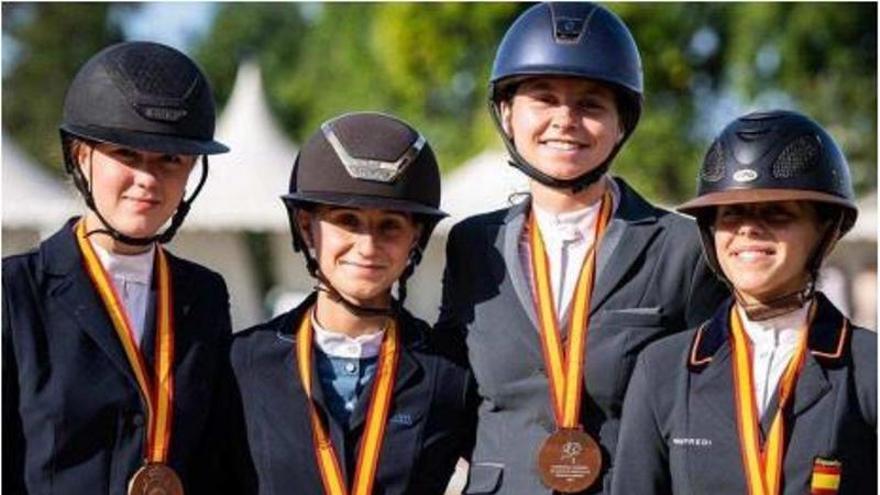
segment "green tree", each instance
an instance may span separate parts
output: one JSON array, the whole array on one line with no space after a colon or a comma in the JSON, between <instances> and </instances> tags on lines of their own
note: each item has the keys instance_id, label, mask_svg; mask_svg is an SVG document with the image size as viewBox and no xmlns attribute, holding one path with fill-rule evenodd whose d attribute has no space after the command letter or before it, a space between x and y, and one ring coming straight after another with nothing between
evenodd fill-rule
<instances>
[{"instance_id":1,"label":"green tree","mask_svg":"<svg viewBox=\"0 0 880 495\"><path fill-rule=\"evenodd\" d=\"M2 6L4 39L15 45L14 60L10 67L4 67L3 88L3 126L23 148L40 162L51 166L56 172L63 169L58 130L66 87L82 63L103 47L122 40L121 30L115 17L109 14L113 8L133 9L106 3L20 3L4 2Z\"/></svg>"}]
</instances>

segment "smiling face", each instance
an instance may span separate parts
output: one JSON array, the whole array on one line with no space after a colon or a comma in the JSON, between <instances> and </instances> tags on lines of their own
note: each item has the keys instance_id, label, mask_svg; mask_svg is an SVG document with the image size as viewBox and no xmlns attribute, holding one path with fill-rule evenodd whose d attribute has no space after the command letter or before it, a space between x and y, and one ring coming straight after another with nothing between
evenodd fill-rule
<instances>
[{"instance_id":1,"label":"smiling face","mask_svg":"<svg viewBox=\"0 0 880 495\"><path fill-rule=\"evenodd\" d=\"M502 121L505 131L512 139L520 155L529 163L544 173L558 179L572 179L592 170L606 160L615 146L624 136L616 105L614 92L603 84L579 78L561 77L536 77L520 83L513 97L508 101L501 102Z\"/></svg>"},{"instance_id":2,"label":"smiling face","mask_svg":"<svg viewBox=\"0 0 880 495\"><path fill-rule=\"evenodd\" d=\"M97 209L114 228L126 235L134 237L148 237L156 234L163 224L172 216L183 196L188 177L195 163L195 157L188 155L172 155L135 150L108 143L87 144L80 142L75 145L74 152L84 176L90 184ZM104 227L93 211L86 215L87 228L91 230ZM97 236L99 242L109 239L105 236Z\"/></svg>"},{"instance_id":3,"label":"smiling face","mask_svg":"<svg viewBox=\"0 0 880 495\"><path fill-rule=\"evenodd\" d=\"M410 214L385 210L320 206L314 211L298 211L297 220L307 242L314 250L321 272L342 296L362 306L385 307L390 301L391 286L399 279L420 236L421 226L416 224Z\"/></svg>"},{"instance_id":4,"label":"smiling face","mask_svg":"<svg viewBox=\"0 0 880 495\"><path fill-rule=\"evenodd\" d=\"M723 272L747 303L764 302L795 292L804 288L808 280L807 262L819 242L822 230L816 211L811 203L800 201L782 201L718 206L714 226L714 240L717 257Z\"/></svg>"}]
</instances>

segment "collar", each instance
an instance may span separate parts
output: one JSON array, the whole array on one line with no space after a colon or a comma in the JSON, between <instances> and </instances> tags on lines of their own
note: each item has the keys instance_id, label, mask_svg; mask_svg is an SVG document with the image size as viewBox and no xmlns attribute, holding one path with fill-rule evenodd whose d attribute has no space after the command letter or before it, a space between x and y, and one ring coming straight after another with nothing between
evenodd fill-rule
<instances>
[{"instance_id":1,"label":"collar","mask_svg":"<svg viewBox=\"0 0 880 495\"><path fill-rule=\"evenodd\" d=\"M364 334L353 338L342 333L326 329L320 325L312 311L310 317L313 324L315 345L323 352L329 356L351 359L360 359L378 356L384 335L384 328L372 333Z\"/></svg>"},{"instance_id":2,"label":"collar","mask_svg":"<svg viewBox=\"0 0 880 495\"><path fill-rule=\"evenodd\" d=\"M835 362L845 357L846 343L848 337L851 332L851 324L827 298L820 292L816 292L813 303L818 305L816 315L809 332L807 345L812 355L829 363ZM713 357L720 348L728 342L729 328L729 313L731 305L735 302L731 298L721 305L711 319L698 328L691 343L688 362L689 367L693 370L700 369L711 362Z\"/></svg>"},{"instance_id":3,"label":"collar","mask_svg":"<svg viewBox=\"0 0 880 495\"><path fill-rule=\"evenodd\" d=\"M797 344L813 302L812 301L799 308L789 312L766 320L752 321L741 307L737 307L744 330L754 345L759 346L773 346L776 342L785 346Z\"/></svg>"},{"instance_id":4,"label":"collar","mask_svg":"<svg viewBox=\"0 0 880 495\"><path fill-rule=\"evenodd\" d=\"M127 255L112 253L90 239L89 241L93 247L101 263L104 267L106 271L114 277L123 279L129 282L136 282L146 285L150 285L152 279L153 267L155 252L155 244L151 244L146 252L132 255Z\"/></svg>"}]
</instances>

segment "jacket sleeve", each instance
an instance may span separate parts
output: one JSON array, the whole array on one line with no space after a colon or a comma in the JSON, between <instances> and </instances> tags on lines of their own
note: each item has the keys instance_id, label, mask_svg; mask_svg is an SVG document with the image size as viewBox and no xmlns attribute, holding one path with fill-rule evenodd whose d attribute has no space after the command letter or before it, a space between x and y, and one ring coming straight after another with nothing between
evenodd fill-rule
<instances>
[{"instance_id":1,"label":"jacket sleeve","mask_svg":"<svg viewBox=\"0 0 880 495\"><path fill-rule=\"evenodd\" d=\"M458 276L460 270L459 266L462 261L458 254L461 237L460 227L456 226L450 232L446 248L446 264L443 276L442 299L439 317L432 331L432 336L436 346L446 355L461 365L469 367L465 340L467 320L464 309L463 293L467 291L467 287L462 287L462 282Z\"/></svg>"},{"instance_id":2,"label":"jacket sleeve","mask_svg":"<svg viewBox=\"0 0 880 495\"><path fill-rule=\"evenodd\" d=\"M668 494L672 492L669 470L668 449L660 429L651 395L653 386L650 380L651 365L643 352L639 358L626 394L612 478L612 495L653 495Z\"/></svg>"},{"instance_id":3,"label":"jacket sleeve","mask_svg":"<svg viewBox=\"0 0 880 495\"><path fill-rule=\"evenodd\" d=\"M191 488L192 493L228 493L245 494L257 492L248 484L253 480L239 469L238 458L247 452L247 444L241 440L246 434L241 414L240 398L238 400L230 358L232 335L228 292L222 279L217 275L218 299L223 301L223 309L217 312L217 328L219 339L216 351L219 355L218 376L214 377L215 381L215 389L212 397L206 435L197 456L198 461L193 474Z\"/></svg>"},{"instance_id":4,"label":"jacket sleeve","mask_svg":"<svg viewBox=\"0 0 880 495\"><path fill-rule=\"evenodd\" d=\"M13 288L8 286L6 279L9 274L8 266L3 266L6 268L3 279L2 338L2 447L3 451L2 460L2 492L19 494L26 493L24 478L25 445L22 422L19 412L19 378L17 360L14 349L12 315L9 298Z\"/></svg>"}]
</instances>

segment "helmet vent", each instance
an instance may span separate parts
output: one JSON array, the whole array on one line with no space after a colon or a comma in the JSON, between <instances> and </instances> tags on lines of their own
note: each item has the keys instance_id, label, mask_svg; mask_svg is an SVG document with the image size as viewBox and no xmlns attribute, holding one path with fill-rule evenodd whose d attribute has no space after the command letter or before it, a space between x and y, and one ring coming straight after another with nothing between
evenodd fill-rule
<instances>
[{"instance_id":1,"label":"helmet vent","mask_svg":"<svg viewBox=\"0 0 880 495\"><path fill-rule=\"evenodd\" d=\"M123 92L126 96L147 118L173 121L180 118L186 100L195 89L200 79L200 75L189 60L162 46L138 46L138 49L123 49L113 53L109 62L106 66L113 81Z\"/></svg>"},{"instance_id":2,"label":"helmet vent","mask_svg":"<svg viewBox=\"0 0 880 495\"><path fill-rule=\"evenodd\" d=\"M772 169L772 177L779 179L786 179L798 176L808 172L814 168L816 161L820 154L819 145L815 137L811 135L799 137L787 145L774 162Z\"/></svg>"},{"instance_id":3,"label":"helmet vent","mask_svg":"<svg viewBox=\"0 0 880 495\"><path fill-rule=\"evenodd\" d=\"M724 177L725 169L724 151L719 140L715 142L712 146L706 156L701 173L702 179L708 182L716 182L720 180Z\"/></svg>"}]
</instances>

